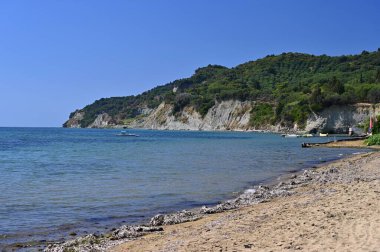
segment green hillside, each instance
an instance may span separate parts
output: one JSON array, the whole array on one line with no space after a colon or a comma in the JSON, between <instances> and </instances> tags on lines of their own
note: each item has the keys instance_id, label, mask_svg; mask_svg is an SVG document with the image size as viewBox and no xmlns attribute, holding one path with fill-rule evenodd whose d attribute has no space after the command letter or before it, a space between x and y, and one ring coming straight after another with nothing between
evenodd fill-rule
<instances>
[{"instance_id":1,"label":"green hillside","mask_svg":"<svg viewBox=\"0 0 380 252\"><path fill-rule=\"evenodd\" d=\"M215 65L210 65L197 69L191 77L177 80L161 86L156 87L137 96L116 97L100 99L82 109L85 114L80 126L85 127L92 123L98 114L105 112L112 116L115 122L121 124L126 119L134 118L139 115L144 107L155 108L163 101L174 105L173 113L177 115L186 105L192 105L204 116L211 107L218 101L233 99L245 101L252 101L256 104L251 112L254 115L251 120L251 126L259 126L266 123L280 123L286 126L296 122L302 126L305 122L308 115L312 111L316 112L335 104L350 104L360 102L380 103L380 49L375 52L368 52L364 51L360 54L335 57L323 55L319 56L297 53L284 53L280 55L269 55L262 59L245 63L232 68ZM178 88L174 94L173 90L174 86Z\"/></svg>"}]
</instances>

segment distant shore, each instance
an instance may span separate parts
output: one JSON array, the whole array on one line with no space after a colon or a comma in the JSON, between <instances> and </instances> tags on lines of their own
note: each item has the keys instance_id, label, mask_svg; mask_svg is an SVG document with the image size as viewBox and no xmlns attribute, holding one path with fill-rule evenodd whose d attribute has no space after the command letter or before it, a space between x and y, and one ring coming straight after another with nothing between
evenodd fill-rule
<instances>
[{"instance_id":1,"label":"distant shore","mask_svg":"<svg viewBox=\"0 0 380 252\"><path fill-rule=\"evenodd\" d=\"M49 246L46 251L61 251L74 248L84 251L197 251L263 250L279 251L287 249L311 251L346 250L353 250L358 251L367 249L375 251L380 245L380 213L379 187L380 169L380 153L366 153L333 162L319 168L307 170L301 174L296 174L274 186L258 186L248 190L237 198L209 208L207 207L165 215L156 215L147 226L124 226L108 234L97 236L91 235L63 243Z\"/></svg>"}]
</instances>

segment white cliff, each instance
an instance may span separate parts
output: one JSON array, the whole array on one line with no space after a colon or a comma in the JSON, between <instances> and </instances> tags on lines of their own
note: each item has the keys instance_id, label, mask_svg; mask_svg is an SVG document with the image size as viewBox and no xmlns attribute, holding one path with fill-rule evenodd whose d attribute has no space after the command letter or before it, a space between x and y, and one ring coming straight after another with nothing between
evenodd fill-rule
<instances>
[{"instance_id":1,"label":"white cliff","mask_svg":"<svg viewBox=\"0 0 380 252\"><path fill-rule=\"evenodd\" d=\"M94 121L94 122L89 125L88 128L104 128L116 125L113 122L112 117L110 116L106 113L101 113L103 114L99 114Z\"/></svg>"},{"instance_id":2,"label":"white cliff","mask_svg":"<svg viewBox=\"0 0 380 252\"><path fill-rule=\"evenodd\" d=\"M363 123L371 115L380 115L380 104L359 103L354 105L336 106L332 106L328 108L317 114L311 114L308 119L306 125L305 130L308 131L315 129L325 132L347 133L349 128L356 128L356 131L360 131L359 125Z\"/></svg>"},{"instance_id":3,"label":"white cliff","mask_svg":"<svg viewBox=\"0 0 380 252\"><path fill-rule=\"evenodd\" d=\"M203 118L193 107L189 106L186 107L180 112L175 115L172 112L172 105L162 103L146 117L140 120L134 122L129 126L133 127L153 129L182 130L247 130L249 127L250 112L252 107L251 102L231 101L224 101L213 106Z\"/></svg>"},{"instance_id":4,"label":"white cliff","mask_svg":"<svg viewBox=\"0 0 380 252\"><path fill-rule=\"evenodd\" d=\"M162 103L155 109L141 108L141 114L133 120L129 120L126 126L134 128L139 128L165 130L233 130L237 131L252 130L268 130L276 132L293 131L314 131L345 133L348 132L348 128L354 128L358 131L360 131L359 125L365 121L371 115L380 115L380 104L371 104L361 103L353 105L337 106L332 106L318 113L311 112L304 129L300 128L298 124L294 124L292 128L285 128L278 125L265 125L259 128L253 128L250 124L251 110L255 103L248 101L229 100L216 103L208 112L204 117L191 106L187 106L177 113L173 115L173 105ZM96 118L88 127L93 128L121 127L125 125L117 125L116 120L106 113L101 113ZM80 122L84 116L84 112L79 110L66 123L66 127L76 128L80 127Z\"/></svg>"}]
</instances>

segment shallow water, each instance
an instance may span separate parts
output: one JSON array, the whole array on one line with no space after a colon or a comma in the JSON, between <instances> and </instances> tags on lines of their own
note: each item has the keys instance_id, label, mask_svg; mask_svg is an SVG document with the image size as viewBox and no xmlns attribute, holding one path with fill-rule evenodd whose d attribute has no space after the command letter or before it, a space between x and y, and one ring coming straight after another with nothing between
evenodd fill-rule
<instances>
[{"instance_id":1,"label":"shallow water","mask_svg":"<svg viewBox=\"0 0 380 252\"><path fill-rule=\"evenodd\" d=\"M221 200L231 198L234 194L252 185L273 179L283 174L342 157L358 151L354 149L327 149L323 148L305 149L300 147L303 141L325 141L329 138L283 138L279 135L241 132L204 132L129 130L140 137L117 137L118 130L43 128L0 128L0 249L16 242L54 240L68 238L70 233L102 232L126 223L135 223L145 221L157 213L164 213L207 204L214 204Z\"/></svg>"}]
</instances>

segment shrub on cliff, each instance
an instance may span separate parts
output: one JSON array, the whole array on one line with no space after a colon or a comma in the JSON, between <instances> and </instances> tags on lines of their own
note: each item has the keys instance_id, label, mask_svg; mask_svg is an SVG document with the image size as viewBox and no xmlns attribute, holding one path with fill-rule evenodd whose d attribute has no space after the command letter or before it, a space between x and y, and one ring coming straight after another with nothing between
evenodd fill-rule
<instances>
[{"instance_id":1,"label":"shrub on cliff","mask_svg":"<svg viewBox=\"0 0 380 252\"><path fill-rule=\"evenodd\" d=\"M257 127L269 125L273 124L275 117L273 106L270 104L262 103L254 106L251 111L250 124L252 126Z\"/></svg>"},{"instance_id":2,"label":"shrub on cliff","mask_svg":"<svg viewBox=\"0 0 380 252\"><path fill-rule=\"evenodd\" d=\"M369 138L365 140L365 143L369 146L376 145L380 145L380 134L376 134L369 137Z\"/></svg>"},{"instance_id":3,"label":"shrub on cliff","mask_svg":"<svg viewBox=\"0 0 380 252\"><path fill-rule=\"evenodd\" d=\"M375 134L380 134L380 115L378 115L375 119L373 123L372 133ZM369 116L364 122L364 123L362 127L364 131L364 132L368 132L369 131L370 121Z\"/></svg>"}]
</instances>

